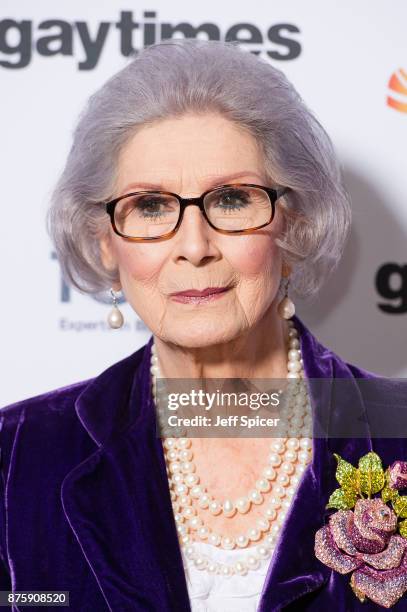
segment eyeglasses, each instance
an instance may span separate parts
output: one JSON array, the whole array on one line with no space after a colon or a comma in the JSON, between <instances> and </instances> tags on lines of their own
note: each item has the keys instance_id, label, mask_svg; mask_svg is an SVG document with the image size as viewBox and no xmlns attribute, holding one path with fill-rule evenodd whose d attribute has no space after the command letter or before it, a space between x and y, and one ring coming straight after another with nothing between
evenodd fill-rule
<instances>
[{"instance_id":1,"label":"eyeglasses","mask_svg":"<svg viewBox=\"0 0 407 612\"><path fill-rule=\"evenodd\" d=\"M140 242L169 238L175 234L181 224L185 208L190 205L197 205L210 226L217 231L226 234L242 234L252 232L270 224L274 218L276 201L290 189L288 188L270 188L254 184L226 184L204 192L200 197L184 198L174 193L165 191L139 191L126 194L105 203L106 211L110 217L113 229L121 237Z\"/></svg>"}]
</instances>

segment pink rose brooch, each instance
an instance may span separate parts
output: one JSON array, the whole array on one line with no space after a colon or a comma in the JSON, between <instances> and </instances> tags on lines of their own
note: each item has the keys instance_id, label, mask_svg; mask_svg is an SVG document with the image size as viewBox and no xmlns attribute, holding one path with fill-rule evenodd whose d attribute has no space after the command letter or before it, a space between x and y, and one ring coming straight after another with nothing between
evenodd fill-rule
<instances>
[{"instance_id":1,"label":"pink rose brooch","mask_svg":"<svg viewBox=\"0 0 407 612\"><path fill-rule=\"evenodd\" d=\"M318 530L315 537L315 555L322 563L342 574L350 573L350 584L355 594L362 603L367 597L382 607L390 608L401 598L407 589L407 495L401 495L399 491L407 488L407 462L397 460L384 471L380 457L373 451L359 458L358 469L334 453L338 463L335 477L341 486L333 492L326 507L338 510L329 516L328 524Z\"/></svg>"}]
</instances>

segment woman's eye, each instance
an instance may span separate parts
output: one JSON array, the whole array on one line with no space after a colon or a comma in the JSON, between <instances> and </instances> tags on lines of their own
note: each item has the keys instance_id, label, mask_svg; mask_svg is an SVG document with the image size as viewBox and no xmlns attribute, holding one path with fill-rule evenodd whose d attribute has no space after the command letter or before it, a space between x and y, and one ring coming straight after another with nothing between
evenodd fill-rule
<instances>
[{"instance_id":1,"label":"woman's eye","mask_svg":"<svg viewBox=\"0 0 407 612\"><path fill-rule=\"evenodd\" d=\"M134 205L138 212L144 216L158 216L162 215L165 211L165 200L160 199L156 198L143 198L136 201Z\"/></svg>"},{"instance_id":2,"label":"woman's eye","mask_svg":"<svg viewBox=\"0 0 407 612\"><path fill-rule=\"evenodd\" d=\"M218 199L217 206L227 209L236 209L241 208L250 204L250 199L248 194L243 191L237 190L235 191L231 191L224 193L220 194Z\"/></svg>"}]
</instances>

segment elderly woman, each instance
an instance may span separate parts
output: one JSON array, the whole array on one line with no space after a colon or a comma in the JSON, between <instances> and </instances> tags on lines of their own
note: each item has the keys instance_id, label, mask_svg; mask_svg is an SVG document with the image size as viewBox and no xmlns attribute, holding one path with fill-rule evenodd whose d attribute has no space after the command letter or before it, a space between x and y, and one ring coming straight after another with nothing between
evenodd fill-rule
<instances>
[{"instance_id":1,"label":"elderly woman","mask_svg":"<svg viewBox=\"0 0 407 612\"><path fill-rule=\"evenodd\" d=\"M407 587L403 535L395 535L395 509L378 497L373 519L366 508L359 525L358 503L385 487L381 459L387 466L400 459L397 473L404 474L405 441L374 440L366 421L359 419L358 437L317 435L312 440L308 432L316 414L328 416L330 423L343 422L332 388L333 379L347 379L347 401L359 416L368 404L356 380L375 381L376 375L349 364L319 342L296 315L288 289L302 296L314 295L340 258L350 224L350 206L330 140L282 72L233 44L180 39L147 47L91 97L77 125L68 160L53 195L49 227L66 279L84 293L108 292L114 303L108 319L113 328L124 323L115 295L119 290L153 334L147 344L96 377L4 407L1 413L1 585L3 590L51 592L69 591L69 607L76 611L181 611L370 610L395 604ZM275 379L307 386L290 394L297 435L283 428L280 436L157 436L156 383L158 379ZM382 529L384 546L369 548L376 532L366 534L365 518L391 522ZM386 387L386 400L401 406L406 391L395 383ZM337 479L344 488L333 496L337 460Z\"/></svg>"}]
</instances>

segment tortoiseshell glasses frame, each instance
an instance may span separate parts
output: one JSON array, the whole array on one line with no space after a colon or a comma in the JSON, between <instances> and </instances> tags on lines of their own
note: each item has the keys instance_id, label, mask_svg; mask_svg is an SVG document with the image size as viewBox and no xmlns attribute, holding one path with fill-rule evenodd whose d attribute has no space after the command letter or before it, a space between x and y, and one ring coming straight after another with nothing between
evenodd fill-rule
<instances>
[{"instance_id":1,"label":"tortoiseshell glasses frame","mask_svg":"<svg viewBox=\"0 0 407 612\"><path fill-rule=\"evenodd\" d=\"M172 237L180 227L186 207L190 205L194 205L198 206L208 224L215 230L224 234L246 234L251 233L270 224L275 216L276 203L279 198L287 193L291 189L287 187L282 187L272 188L261 185L248 183L232 183L218 186L206 191L198 197L188 198L183 198L177 194L172 192L159 190L153 190L130 192L104 203L107 213L110 217L112 227L115 233L122 237L132 241L143 242L166 239ZM147 195L150 194L159 194L171 196L179 201L179 216L175 226L172 230L162 235L150 237L137 237L128 235L121 232L118 228L115 221L115 208L120 201L131 196L142 195ZM207 196L215 193L223 189L237 189L242 187L250 187L259 189L263 191L267 194L270 205L270 215L268 220L260 225L249 228L234 230L221 229L215 226L208 217L205 207L205 200Z\"/></svg>"}]
</instances>

